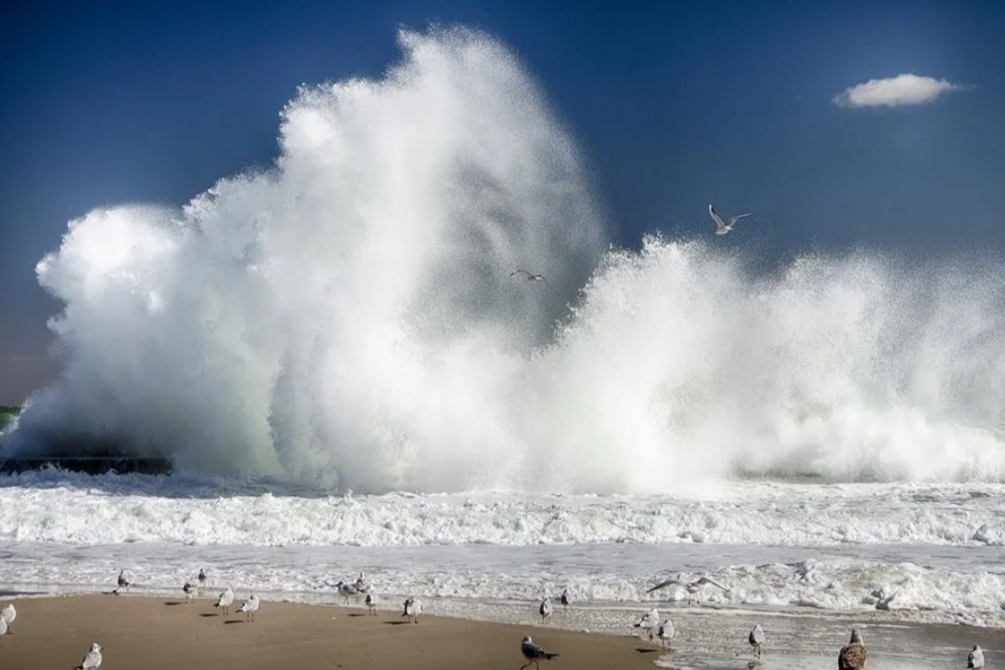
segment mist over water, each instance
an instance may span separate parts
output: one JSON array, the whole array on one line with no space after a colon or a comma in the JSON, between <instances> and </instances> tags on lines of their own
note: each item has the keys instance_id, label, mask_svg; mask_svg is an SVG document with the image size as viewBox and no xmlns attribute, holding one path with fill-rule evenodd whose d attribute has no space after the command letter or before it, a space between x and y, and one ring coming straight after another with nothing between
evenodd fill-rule
<instances>
[{"instance_id":1,"label":"mist over water","mask_svg":"<svg viewBox=\"0 0 1005 670\"><path fill-rule=\"evenodd\" d=\"M84 449L89 437L117 440L142 453L170 455L181 468L216 474L269 474L301 483L369 491L495 489L633 493L669 490L698 478L811 475L830 480L1005 481L1005 276L995 263L932 261L916 266L880 253L803 256L776 274L758 274L752 252L730 251L705 229L696 241L647 237L640 251L612 250L578 148L508 49L482 33L454 30L400 34L404 59L382 78L305 87L283 111L275 168L224 179L180 210L134 205L94 210L71 224L59 248L38 264L39 282L66 306L51 324L67 363L61 381L33 397L14 430L0 438L2 453L31 453L58 438ZM547 284L509 276L516 267L546 274Z\"/></svg>"}]
</instances>

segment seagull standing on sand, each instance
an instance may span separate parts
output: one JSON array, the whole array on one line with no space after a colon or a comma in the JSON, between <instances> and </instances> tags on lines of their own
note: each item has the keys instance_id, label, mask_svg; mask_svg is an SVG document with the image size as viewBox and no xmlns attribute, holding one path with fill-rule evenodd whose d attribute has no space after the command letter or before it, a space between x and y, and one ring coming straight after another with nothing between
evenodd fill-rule
<instances>
[{"instance_id":1,"label":"seagull standing on sand","mask_svg":"<svg viewBox=\"0 0 1005 670\"><path fill-rule=\"evenodd\" d=\"M79 665L73 670L96 670L100 667L102 663L101 646L97 643L93 643L91 646L89 651Z\"/></svg>"},{"instance_id":2,"label":"seagull standing on sand","mask_svg":"<svg viewBox=\"0 0 1005 670\"><path fill-rule=\"evenodd\" d=\"M344 599L345 604L349 605L350 597L358 595L358 591L355 585L340 580L336 585L337 590Z\"/></svg>"},{"instance_id":3,"label":"seagull standing on sand","mask_svg":"<svg viewBox=\"0 0 1005 670\"><path fill-rule=\"evenodd\" d=\"M543 282L547 283L545 278L543 274L534 274L522 269L517 269L510 274L510 277L521 273L527 275L527 281L534 282Z\"/></svg>"},{"instance_id":4,"label":"seagull standing on sand","mask_svg":"<svg viewBox=\"0 0 1005 670\"><path fill-rule=\"evenodd\" d=\"M377 596L373 593L367 593L365 600L365 602L369 610L370 615L376 615L376 609L379 601Z\"/></svg>"},{"instance_id":5,"label":"seagull standing on sand","mask_svg":"<svg viewBox=\"0 0 1005 670\"><path fill-rule=\"evenodd\" d=\"M671 585L677 585L682 587L688 592L688 604L691 605L693 595L700 606L701 586L708 584L715 586L726 592L730 592L729 588L706 576L702 576L694 581L686 581L680 572L677 576L664 581L654 586L647 590L647 594Z\"/></svg>"},{"instance_id":6,"label":"seagull standing on sand","mask_svg":"<svg viewBox=\"0 0 1005 670\"><path fill-rule=\"evenodd\" d=\"M421 601L410 596L404 603L404 608L401 617L407 617L414 623L418 624L418 615L421 613L422 605Z\"/></svg>"},{"instance_id":7,"label":"seagull standing on sand","mask_svg":"<svg viewBox=\"0 0 1005 670\"><path fill-rule=\"evenodd\" d=\"M539 608L539 612L543 620L550 616L553 611L553 607L551 601L549 597L545 597L541 602Z\"/></svg>"},{"instance_id":8,"label":"seagull standing on sand","mask_svg":"<svg viewBox=\"0 0 1005 670\"><path fill-rule=\"evenodd\" d=\"M532 664L539 670L539 659L549 660L560 655L556 653L545 652L540 646L533 642L531 636L525 636L521 643L521 652L528 661L525 665L521 666L520 670L524 670Z\"/></svg>"},{"instance_id":9,"label":"seagull standing on sand","mask_svg":"<svg viewBox=\"0 0 1005 670\"><path fill-rule=\"evenodd\" d=\"M654 635L654 631L660 624L660 617L657 609L654 607L641 617L641 619L632 627L643 629L648 635L650 640L652 640Z\"/></svg>"},{"instance_id":10,"label":"seagull standing on sand","mask_svg":"<svg viewBox=\"0 0 1005 670\"><path fill-rule=\"evenodd\" d=\"M0 610L0 621L3 621L4 632L0 632L0 635L7 634L12 634L10 627L18 615L12 602L6 606L3 610Z\"/></svg>"},{"instance_id":11,"label":"seagull standing on sand","mask_svg":"<svg viewBox=\"0 0 1005 670\"><path fill-rule=\"evenodd\" d=\"M234 594L231 588L229 586L225 591L221 593L217 601L214 605L214 607L222 608L224 614L229 616L229 608L234 600Z\"/></svg>"},{"instance_id":12,"label":"seagull standing on sand","mask_svg":"<svg viewBox=\"0 0 1005 670\"><path fill-rule=\"evenodd\" d=\"M661 623L657 632L657 637L661 640L664 650L667 651L670 649L670 643L675 636L676 633L674 625L671 619L667 618Z\"/></svg>"},{"instance_id":13,"label":"seagull standing on sand","mask_svg":"<svg viewBox=\"0 0 1005 670\"><path fill-rule=\"evenodd\" d=\"M731 232L736 223L740 220L751 215L750 212L730 218L728 224L724 223L711 204L709 204L709 213L716 225L716 229L715 234L720 235L724 235Z\"/></svg>"},{"instance_id":14,"label":"seagull standing on sand","mask_svg":"<svg viewBox=\"0 0 1005 670\"><path fill-rule=\"evenodd\" d=\"M9 629L8 622L0 616L0 643L4 635L10 634Z\"/></svg>"},{"instance_id":15,"label":"seagull standing on sand","mask_svg":"<svg viewBox=\"0 0 1005 670\"><path fill-rule=\"evenodd\" d=\"M749 632L748 641L754 650L755 656L760 658L761 654L761 646L765 639L765 635L761 626L758 624Z\"/></svg>"},{"instance_id":16,"label":"seagull standing on sand","mask_svg":"<svg viewBox=\"0 0 1005 670\"><path fill-rule=\"evenodd\" d=\"M865 667L867 656L867 651L863 643L862 638L857 629L852 629L849 643L842 648L839 653L838 664L838 670L861 670Z\"/></svg>"},{"instance_id":17,"label":"seagull standing on sand","mask_svg":"<svg viewBox=\"0 0 1005 670\"><path fill-rule=\"evenodd\" d=\"M117 579L118 588L113 591L117 596L121 589L124 589L128 591L128 589L131 584L126 577L124 569L121 569Z\"/></svg>"},{"instance_id":18,"label":"seagull standing on sand","mask_svg":"<svg viewBox=\"0 0 1005 670\"><path fill-rule=\"evenodd\" d=\"M985 667L985 661L983 651L979 645L974 645L972 651L968 654L967 667L969 669L980 669Z\"/></svg>"},{"instance_id":19,"label":"seagull standing on sand","mask_svg":"<svg viewBox=\"0 0 1005 670\"><path fill-rule=\"evenodd\" d=\"M260 608L260 601L257 595L251 594L249 598L242 604L238 611L241 612L246 613L246 621L254 622L255 612Z\"/></svg>"},{"instance_id":20,"label":"seagull standing on sand","mask_svg":"<svg viewBox=\"0 0 1005 670\"><path fill-rule=\"evenodd\" d=\"M185 595L186 601L187 605L195 595L196 591L196 587L190 582L187 580L183 586L183 591Z\"/></svg>"}]
</instances>

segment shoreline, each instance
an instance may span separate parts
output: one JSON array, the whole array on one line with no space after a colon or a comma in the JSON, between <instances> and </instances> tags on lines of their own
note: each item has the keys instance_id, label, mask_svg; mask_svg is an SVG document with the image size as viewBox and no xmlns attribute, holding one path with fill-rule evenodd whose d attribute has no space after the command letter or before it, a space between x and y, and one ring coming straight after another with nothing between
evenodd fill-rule
<instances>
[{"instance_id":1,"label":"shoreline","mask_svg":"<svg viewBox=\"0 0 1005 670\"><path fill-rule=\"evenodd\" d=\"M527 623L495 622L437 614L437 600L427 600L419 624L408 624L395 609L383 609L369 617L365 607L264 601L252 624L235 611L248 593L239 592L228 617L213 609L214 598L199 597L186 604L185 598L150 595L77 595L0 597L0 608L13 601L19 612L10 635L0 640L0 666L17 670L38 667L74 667L92 642L102 644L107 668L252 670L279 667L302 669L364 667L418 670L437 668L518 668L525 662L518 648L524 634L561 656L541 666L547 668L701 668L717 670L745 668L755 660L744 638L754 622L762 625L768 636L760 666L780 669L830 670L852 626L860 629L870 652L870 666L893 670L961 668L973 643L982 645L991 665L1005 656L1005 635L1001 629L955 625L906 623L875 617L818 613L804 615L727 610L713 607L661 609L661 616L671 616L678 631L668 655L654 642L629 634L640 610L626 608L624 634L589 632L590 608L573 606L567 613L558 606L550 621L532 623L529 603Z\"/></svg>"}]
</instances>

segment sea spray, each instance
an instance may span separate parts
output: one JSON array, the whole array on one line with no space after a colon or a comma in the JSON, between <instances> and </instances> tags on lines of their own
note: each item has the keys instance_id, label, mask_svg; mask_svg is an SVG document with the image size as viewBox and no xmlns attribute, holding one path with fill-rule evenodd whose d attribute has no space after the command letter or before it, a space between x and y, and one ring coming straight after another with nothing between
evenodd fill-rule
<instances>
[{"instance_id":1,"label":"sea spray","mask_svg":"<svg viewBox=\"0 0 1005 670\"><path fill-rule=\"evenodd\" d=\"M458 29L400 36L405 58L383 78L304 87L283 112L279 156L273 169L224 179L181 209L130 206L96 210L71 223L60 247L38 265L39 282L66 306L50 324L67 364L59 382L36 395L0 444L5 453L107 445L174 458L179 468L214 474L268 474L309 486L353 488L358 491L507 489L524 491L665 492L698 478L810 476L827 480L1005 481L1005 279L998 263L931 259L912 264L881 252L803 255L775 272L763 272L753 251L729 250L703 226L694 240L647 236L640 250L608 249L605 230L574 144L512 54L485 34ZM546 275L546 283L510 276L517 267Z\"/></svg>"}]
</instances>

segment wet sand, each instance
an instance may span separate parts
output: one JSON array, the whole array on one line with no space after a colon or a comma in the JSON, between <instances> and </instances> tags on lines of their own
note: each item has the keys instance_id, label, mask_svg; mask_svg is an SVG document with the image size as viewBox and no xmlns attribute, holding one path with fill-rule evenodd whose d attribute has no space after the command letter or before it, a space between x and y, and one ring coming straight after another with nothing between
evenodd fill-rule
<instances>
[{"instance_id":1,"label":"wet sand","mask_svg":"<svg viewBox=\"0 0 1005 670\"><path fill-rule=\"evenodd\" d=\"M762 668L813 670L836 667L836 654L853 625L861 629L870 652L869 670L965 668L966 653L975 642L985 648L989 668L1005 662L1005 630L905 623L878 618L858 620L851 616L810 616L739 613L712 609L671 612L679 631L671 654L664 654L658 644L631 636L629 623L623 636L558 629L562 611L542 626L494 623L422 614L419 624L406 623L397 610L382 610L370 617L363 608L264 602L252 624L236 611L242 593L228 616L221 614L206 597L186 603L183 598L97 595L0 599L0 607L14 601L19 612L10 635L0 640L0 668L15 670L42 668L72 668L80 662L92 641L104 646L102 670L122 668L216 670L375 668L419 670L520 668L525 662L519 650L521 637L528 633L547 650L562 654L540 665L547 670L609 668L706 668L712 670ZM744 637L755 617L769 635L761 662L756 667Z\"/></svg>"}]
</instances>

